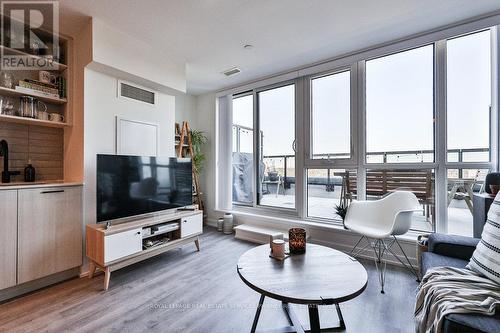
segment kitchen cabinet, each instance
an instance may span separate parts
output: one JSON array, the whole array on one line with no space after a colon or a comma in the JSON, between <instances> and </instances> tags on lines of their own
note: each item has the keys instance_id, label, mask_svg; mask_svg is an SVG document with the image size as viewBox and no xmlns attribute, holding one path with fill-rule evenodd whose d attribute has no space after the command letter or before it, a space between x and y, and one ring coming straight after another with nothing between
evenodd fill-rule
<instances>
[{"instance_id":1,"label":"kitchen cabinet","mask_svg":"<svg viewBox=\"0 0 500 333\"><path fill-rule=\"evenodd\" d=\"M17 242L17 190L7 190L5 191L0 191L0 221L2 229L0 233L0 289L11 287L16 285L16 264Z\"/></svg>"},{"instance_id":2,"label":"kitchen cabinet","mask_svg":"<svg viewBox=\"0 0 500 333\"><path fill-rule=\"evenodd\" d=\"M81 187L46 187L44 188L22 189L18 191L18 236L17 253L18 261L17 266L18 284L27 282L82 265L82 196Z\"/></svg>"}]
</instances>

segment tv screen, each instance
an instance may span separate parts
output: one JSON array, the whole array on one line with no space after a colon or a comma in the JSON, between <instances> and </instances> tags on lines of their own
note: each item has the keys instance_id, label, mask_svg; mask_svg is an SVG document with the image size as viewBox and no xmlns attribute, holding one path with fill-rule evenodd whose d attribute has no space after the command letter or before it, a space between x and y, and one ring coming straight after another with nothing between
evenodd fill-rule
<instances>
[{"instance_id":1,"label":"tv screen","mask_svg":"<svg viewBox=\"0 0 500 333\"><path fill-rule=\"evenodd\" d=\"M177 208L192 204L192 164L190 158L150 157L97 154L97 221L100 222L137 215L171 209Z\"/></svg>"}]
</instances>

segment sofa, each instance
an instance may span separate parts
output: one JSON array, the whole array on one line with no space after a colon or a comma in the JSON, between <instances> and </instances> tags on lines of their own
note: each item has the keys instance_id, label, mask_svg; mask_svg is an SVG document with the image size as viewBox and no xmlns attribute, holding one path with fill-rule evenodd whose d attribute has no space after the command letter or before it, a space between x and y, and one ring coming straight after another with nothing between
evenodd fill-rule
<instances>
[{"instance_id":1,"label":"sofa","mask_svg":"<svg viewBox=\"0 0 500 333\"><path fill-rule=\"evenodd\" d=\"M434 233L429 236L428 245L428 252L423 252L421 256L420 265L420 271L423 277L429 268L444 266L448 266L460 268L465 268L469 261L480 239L468 237ZM469 333L484 332L500 332L500 310L493 316L488 316L476 314L450 314L446 316L443 325L443 333L454 333L465 332Z\"/></svg>"}]
</instances>

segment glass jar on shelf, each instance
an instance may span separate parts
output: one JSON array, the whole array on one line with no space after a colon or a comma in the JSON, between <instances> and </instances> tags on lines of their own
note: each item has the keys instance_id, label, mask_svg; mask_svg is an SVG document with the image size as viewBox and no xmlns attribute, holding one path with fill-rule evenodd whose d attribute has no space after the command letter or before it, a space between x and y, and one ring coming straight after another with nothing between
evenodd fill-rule
<instances>
[{"instance_id":1,"label":"glass jar on shelf","mask_svg":"<svg viewBox=\"0 0 500 333\"><path fill-rule=\"evenodd\" d=\"M0 73L0 86L6 88L10 89L14 89L15 87L15 79L13 74L3 71L1 72Z\"/></svg>"},{"instance_id":2,"label":"glass jar on shelf","mask_svg":"<svg viewBox=\"0 0 500 333\"><path fill-rule=\"evenodd\" d=\"M0 114L10 116L14 116L15 114L14 101L12 98L8 97L0 96Z\"/></svg>"}]
</instances>

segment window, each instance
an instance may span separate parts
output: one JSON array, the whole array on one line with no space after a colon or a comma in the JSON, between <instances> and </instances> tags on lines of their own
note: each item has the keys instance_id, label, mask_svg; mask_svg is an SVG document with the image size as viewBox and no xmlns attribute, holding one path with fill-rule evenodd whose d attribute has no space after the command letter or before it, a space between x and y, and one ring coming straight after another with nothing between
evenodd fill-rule
<instances>
[{"instance_id":1,"label":"window","mask_svg":"<svg viewBox=\"0 0 500 333\"><path fill-rule=\"evenodd\" d=\"M490 162L490 117L491 95L491 57L490 30L452 39L447 41L447 145L449 162Z\"/></svg>"},{"instance_id":2,"label":"window","mask_svg":"<svg viewBox=\"0 0 500 333\"><path fill-rule=\"evenodd\" d=\"M447 176L447 210L448 222L447 226L449 234L461 235L473 237L473 197L474 193L479 193L483 191L485 178L489 170L487 169L448 169Z\"/></svg>"},{"instance_id":3,"label":"window","mask_svg":"<svg viewBox=\"0 0 500 333\"><path fill-rule=\"evenodd\" d=\"M251 94L244 96L233 98L232 115L232 199L234 203L248 204L252 204L253 200L253 97Z\"/></svg>"},{"instance_id":4,"label":"window","mask_svg":"<svg viewBox=\"0 0 500 333\"><path fill-rule=\"evenodd\" d=\"M433 60L434 50L432 45L426 46L372 60L366 61L366 162L371 163L401 163L434 162L434 69Z\"/></svg>"},{"instance_id":5,"label":"window","mask_svg":"<svg viewBox=\"0 0 500 333\"><path fill-rule=\"evenodd\" d=\"M411 191L418 199L423 211L414 213L412 221L412 229L423 231L435 231L435 177L433 169L368 169L366 172L366 198L369 200L375 200L387 195L394 191Z\"/></svg>"},{"instance_id":6,"label":"window","mask_svg":"<svg viewBox=\"0 0 500 333\"><path fill-rule=\"evenodd\" d=\"M350 71L347 71L339 73L315 78L311 80L312 127L312 159L347 159L351 157L351 133L350 128L351 124L350 119L351 112L350 101Z\"/></svg>"},{"instance_id":7,"label":"window","mask_svg":"<svg viewBox=\"0 0 500 333\"><path fill-rule=\"evenodd\" d=\"M294 147L295 141L295 84L280 87L259 92L257 97L258 101L259 129L260 133L259 142L260 157L259 162L259 205L287 208L295 208L295 179L294 175L295 169L294 165L295 155Z\"/></svg>"},{"instance_id":8,"label":"window","mask_svg":"<svg viewBox=\"0 0 500 333\"><path fill-rule=\"evenodd\" d=\"M309 68L265 80L262 87L254 86L251 91L232 96L219 95L221 134L217 152L223 176L228 178L217 195L216 204L225 209L230 203L231 192L234 204L251 206L256 212L289 218L294 215L301 219L338 224L341 220L334 206L352 200L376 200L397 190L407 190L416 194L422 209L413 215L412 229L421 232L446 231L453 234L472 235L472 195L484 190L484 178L488 172L498 170L498 103L492 103L500 98L498 89L493 88L498 79L496 70L500 47L491 29L434 41L425 36L323 63ZM227 119L232 115L232 155L225 156L231 138ZM229 156L232 160L232 179L226 172ZM232 114L226 111L231 98L233 102ZM395 45L405 45L399 52L393 54ZM306 73L299 78L296 73Z\"/></svg>"},{"instance_id":9,"label":"window","mask_svg":"<svg viewBox=\"0 0 500 333\"><path fill-rule=\"evenodd\" d=\"M309 217L341 221L341 217L336 214L335 206L340 204L342 200L350 200L355 198L356 188L356 171L343 169L308 169L307 174L307 216Z\"/></svg>"}]
</instances>

